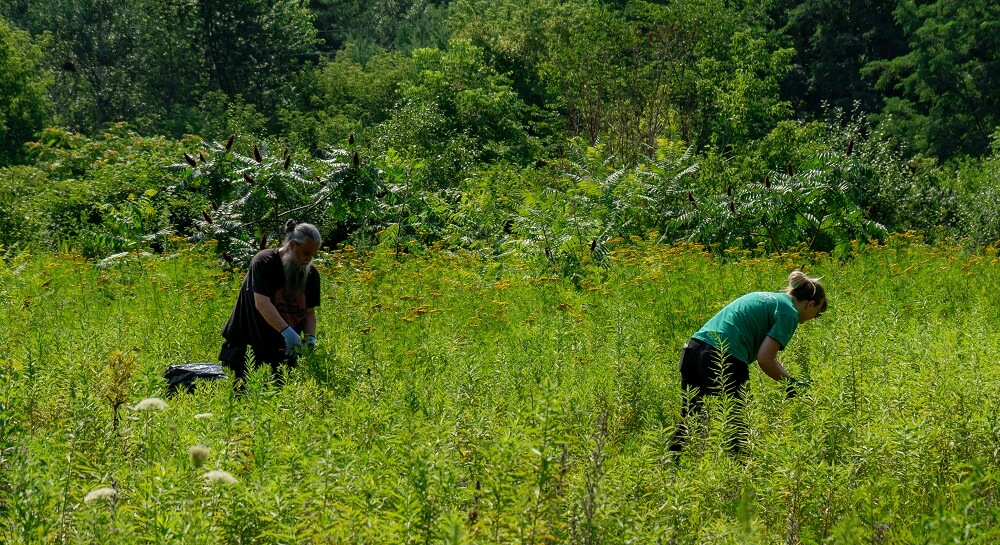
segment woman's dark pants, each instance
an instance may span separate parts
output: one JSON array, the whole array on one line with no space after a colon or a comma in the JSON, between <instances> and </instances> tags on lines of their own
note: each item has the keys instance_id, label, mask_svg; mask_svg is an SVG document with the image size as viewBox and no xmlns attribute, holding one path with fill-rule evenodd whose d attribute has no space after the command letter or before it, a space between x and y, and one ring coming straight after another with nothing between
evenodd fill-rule
<instances>
[{"instance_id":1,"label":"woman's dark pants","mask_svg":"<svg viewBox=\"0 0 1000 545\"><path fill-rule=\"evenodd\" d=\"M671 440L670 451L682 451L690 433L689 419L701 411L705 396L725 394L733 398L737 403L737 415L735 419L737 430L731 440L731 449L739 451L739 435L745 432L745 424L740 413L745 396L749 372L748 364L732 356L722 357L722 353L712 345L696 339L691 339L683 352L680 368L682 391L684 398L684 404L681 410L681 420Z\"/></svg>"}]
</instances>

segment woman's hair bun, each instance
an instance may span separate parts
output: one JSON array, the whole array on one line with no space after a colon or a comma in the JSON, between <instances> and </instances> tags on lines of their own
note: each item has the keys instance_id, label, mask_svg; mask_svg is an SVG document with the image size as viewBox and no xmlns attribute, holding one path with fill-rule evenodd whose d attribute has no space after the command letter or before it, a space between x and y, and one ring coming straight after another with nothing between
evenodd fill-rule
<instances>
[{"instance_id":1,"label":"woman's hair bun","mask_svg":"<svg viewBox=\"0 0 1000 545\"><path fill-rule=\"evenodd\" d=\"M289 219L286 223L285 225L285 229L286 233L292 233L294 230L297 224L293 219Z\"/></svg>"},{"instance_id":2,"label":"woman's hair bun","mask_svg":"<svg viewBox=\"0 0 1000 545\"><path fill-rule=\"evenodd\" d=\"M788 286L785 291L790 295L801 301L817 301L820 305L820 312L825 311L828 304L824 288L820 282L820 278L816 278L808 277L805 273L800 270L795 270L788 276Z\"/></svg>"},{"instance_id":3,"label":"woman's hair bun","mask_svg":"<svg viewBox=\"0 0 1000 545\"><path fill-rule=\"evenodd\" d=\"M789 275L788 280L789 285L794 289L799 287L806 283L810 280L801 270L795 270Z\"/></svg>"}]
</instances>

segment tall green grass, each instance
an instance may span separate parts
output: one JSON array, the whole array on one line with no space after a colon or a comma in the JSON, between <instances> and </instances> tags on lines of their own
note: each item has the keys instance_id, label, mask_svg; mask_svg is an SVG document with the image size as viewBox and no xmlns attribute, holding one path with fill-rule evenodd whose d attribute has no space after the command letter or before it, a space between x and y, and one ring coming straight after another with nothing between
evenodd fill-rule
<instances>
[{"instance_id":1,"label":"tall green grass","mask_svg":"<svg viewBox=\"0 0 1000 545\"><path fill-rule=\"evenodd\" d=\"M258 371L244 397L234 398L229 382L203 383L192 393L166 398L167 409L135 410L141 399L165 396L161 374L168 364L214 360L241 275L222 270L208 253L191 247L170 258L140 257L102 269L71 255L13 256L0 265L0 541L7 543L91 542L262 543L831 543L990 542L997 539L1000 508L995 504L1000 460L1000 388L996 251L974 254L898 236L884 245L858 248L849 260L794 253L768 259L735 253L722 260L685 246L620 250L606 269L594 269L579 283L552 277L530 264L439 252L398 262L390 255L343 252L322 256L323 298L318 314L320 343L279 391ZM808 395L788 400L779 385L754 369L748 406L749 446L740 456L726 450L730 404L710 402L684 455L674 460L667 448L681 402L676 363L680 344L720 307L747 290L780 290L792 268L823 276L832 304L822 319L803 324L781 359L794 375L813 379ZM209 449L203 466L191 458L193 445ZM211 470L226 471L236 483L205 478Z\"/></svg>"}]
</instances>

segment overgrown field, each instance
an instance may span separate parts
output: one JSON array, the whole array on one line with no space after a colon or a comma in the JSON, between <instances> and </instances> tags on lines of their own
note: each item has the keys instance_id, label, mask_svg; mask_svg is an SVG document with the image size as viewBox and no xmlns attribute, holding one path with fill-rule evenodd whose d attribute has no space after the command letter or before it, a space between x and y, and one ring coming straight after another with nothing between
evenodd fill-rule
<instances>
[{"instance_id":1,"label":"overgrown field","mask_svg":"<svg viewBox=\"0 0 1000 545\"><path fill-rule=\"evenodd\" d=\"M723 261L687 246L620 250L607 269L594 269L578 283L553 278L526 264L438 252L397 261L390 255L343 252L322 256L323 302L318 312L320 344L278 391L259 372L244 397L234 398L229 382L208 383L166 400L167 408L136 410L143 398L165 396L161 373L168 364L214 360L241 275L221 270L210 252L190 248L171 258L143 257L102 269L70 255L13 255L0 264L0 537L3 543L513 543L893 543L994 542L1000 538L1000 392L997 252L970 253L897 237L880 246L859 248L844 262L821 255L790 254L768 259L734 255ZM675 461L666 449L681 400L676 362L681 343L721 306L748 290L779 289L796 266L823 277L832 305L823 318L803 325L781 358L793 375L813 380L809 394L791 400L758 369L751 371L750 446L738 457L725 450L729 405L712 403L687 451Z\"/></svg>"}]
</instances>

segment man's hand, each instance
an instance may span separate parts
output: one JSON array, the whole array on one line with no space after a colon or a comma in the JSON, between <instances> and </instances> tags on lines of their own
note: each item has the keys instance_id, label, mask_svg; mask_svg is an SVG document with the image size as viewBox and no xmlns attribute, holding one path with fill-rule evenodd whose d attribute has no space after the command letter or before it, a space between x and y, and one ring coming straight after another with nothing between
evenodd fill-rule
<instances>
[{"instance_id":1,"label":"man's hand","mask_svg":"<svg viewBox=\"0 0 1000 545\"><path fill-rule=\"evenodd\" d=\"M283 337L285 344L285 352L286 356L293 356L302 345L302 341L300 335L292 329L293 328L289 326L280 332Z\"/></svg>"},{"instance_id":2,"label":"man's hand","mask_svg":"<svg viewBox=\"0 0 1000 545\"><path fill-rule=\"evenodd\" d=\"M308 335L307 338L306 342L306 346L311 349L312 348L316 347L317 340L315 336L313 335Z\"/></svg>"}]
</instances>

